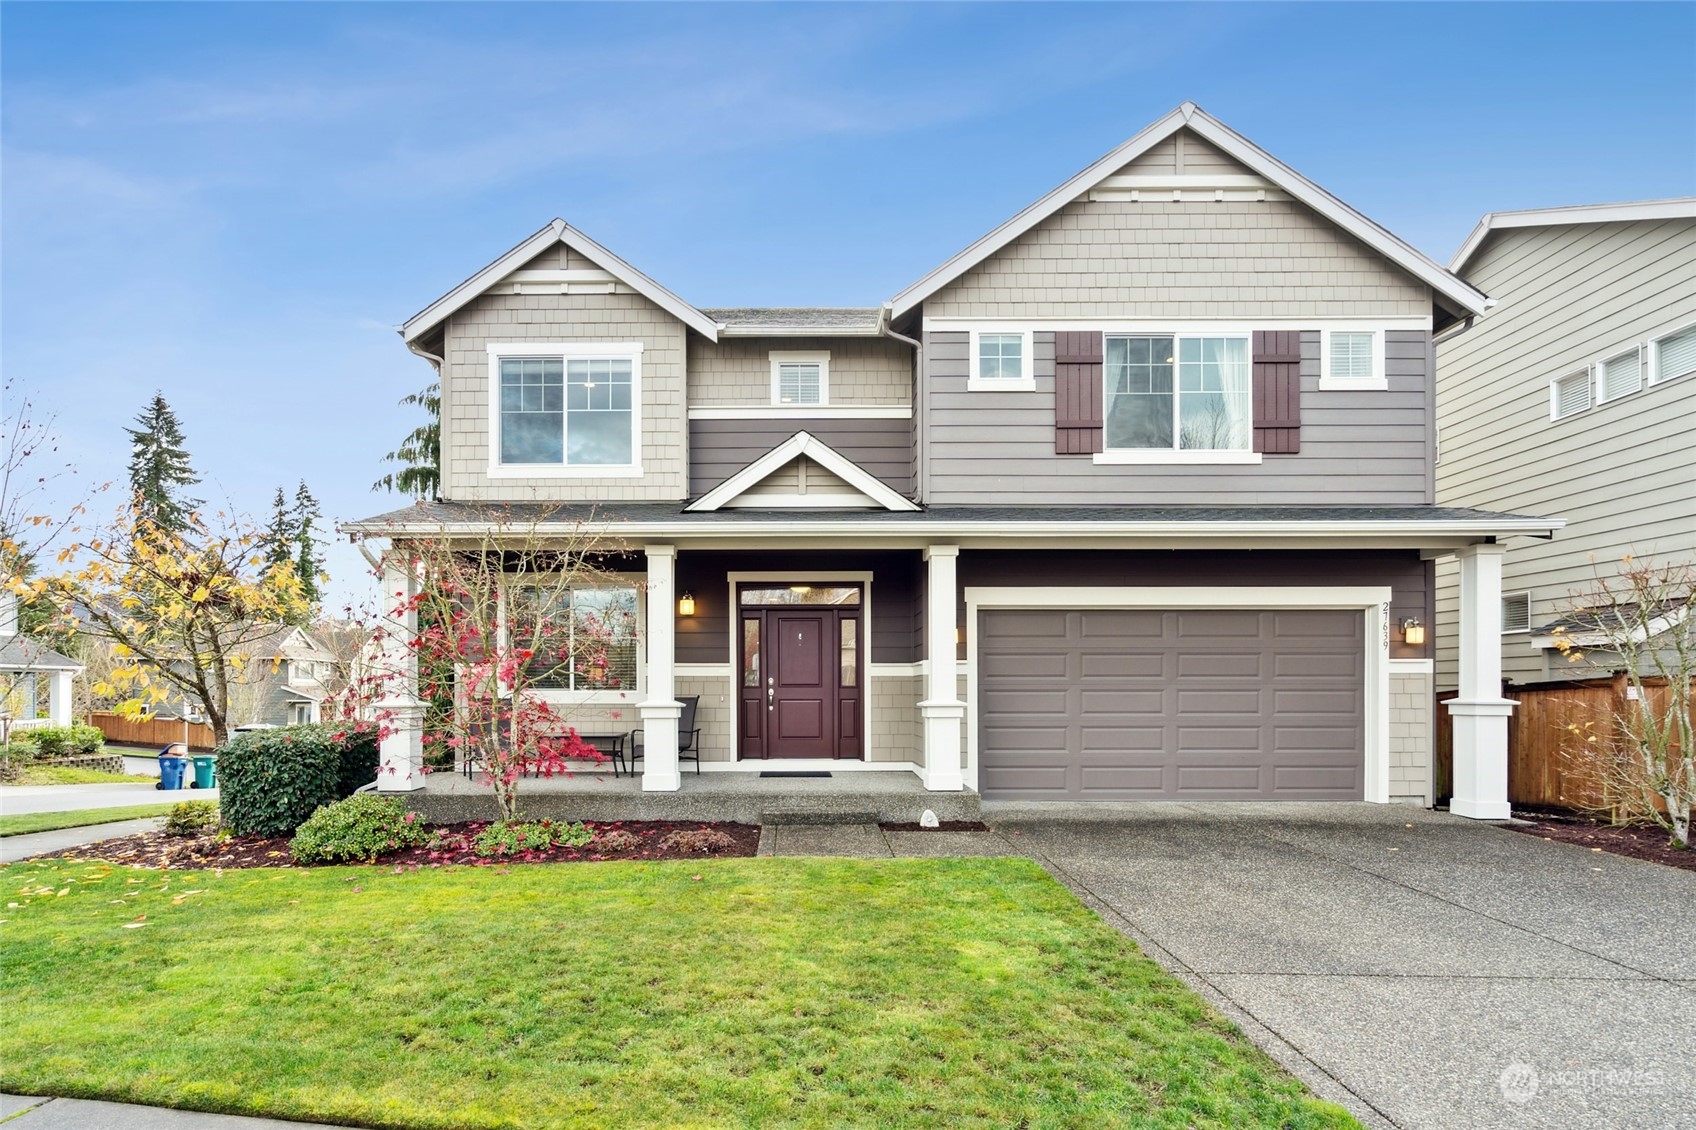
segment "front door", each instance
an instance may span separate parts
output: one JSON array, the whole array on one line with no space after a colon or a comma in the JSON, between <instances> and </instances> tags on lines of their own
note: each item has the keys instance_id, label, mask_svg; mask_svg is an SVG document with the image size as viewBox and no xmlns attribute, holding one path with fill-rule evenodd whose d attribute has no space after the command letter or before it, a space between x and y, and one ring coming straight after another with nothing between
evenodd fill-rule
<instances>
[{"instance_id":1,"label":"front door","mask_svg":"<svg viewBox=\"0 0 1696 1130\"><path fill-rule=\"evenodd\" d=\"M741 644L740 746L742 758L779 759L861 758L861 686L862 680L860 591L857 585L796 585L746 587L740 594Z\"/></svg>"}]
</instances>

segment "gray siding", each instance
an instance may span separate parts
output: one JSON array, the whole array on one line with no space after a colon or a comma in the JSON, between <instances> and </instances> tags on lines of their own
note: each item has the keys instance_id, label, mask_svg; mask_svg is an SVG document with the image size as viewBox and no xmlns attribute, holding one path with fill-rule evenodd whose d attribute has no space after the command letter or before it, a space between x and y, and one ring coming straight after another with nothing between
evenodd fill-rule
<instances>
[{"instance_id":1,"label":"gray siding","mask_svg":"<svg viewBox=\"0 0 1696 1130\"><path fill-rule=\"evenodd\" d=\"M1387 391L1320 391L1318 332L1303 334L1301 452L1295 455L1266 455L1260 465L1095 465L1088 456L1056 455L1054 449L1054 334L1037 332L1034 342L1034 392L967 392L968 334L956 331L925 332L925 400L928 446L927 502L965 504L998 502L1074 504L1419 504L1431 501L1431 360L1427 331L1388 331L1386 338Z\"/></svg>"},{"instance_id":2,"label":"gray siding","mask_svg":"<svg viewBox=\"0 0 1696 1130\"><path fill-rule=\"evenodd\" d=\"M828 400L831 405L912 405L913 351L910 346L890 338L732 338L713 343L691 335L688 345L688 402L691 407L766 405L771 404L770 352L829 351Z\"/></svg>"},{"instance_id":3,"label":"gray siding","mask_svg":"<svg viewBox=\"0 0 1696 1130\"><path fill-rule=\"evenodd\" d=\"M697 498L801 430L806 431L901 493L911 496L915 487L912 420L799 418L775 420L690 420L690 495Z\"/></svg>"},{"instance_id":4,"label":"gray siding","mask_svg":"<svg viewBox=\"0 0 1696 1130\"><path fill-rule=\"evenodd\" d=\"M1514 540L1504 561L1504 592L1530 592L1533 626L1549 622L1604 574L1612 575L1624 555L1667 561L1696 558L1696 376L1656 385L1558 421L1549 420L1549 382L1639 342L1696 321L1696 219L1511 229L1496 233L1466 267L1466 278L1499 302L1473 329L1440 345L1438 390L1441 457L1435 473L1439 503L1566 518L1568 525L1552 541ZM1503 636L1503 673L1517 683L1595 673L1531 645L1526 635ZM1454 562L1442 562L1438 574L1438 689L1454 688L1458 595Z\"/></svg>"}]
</instances>

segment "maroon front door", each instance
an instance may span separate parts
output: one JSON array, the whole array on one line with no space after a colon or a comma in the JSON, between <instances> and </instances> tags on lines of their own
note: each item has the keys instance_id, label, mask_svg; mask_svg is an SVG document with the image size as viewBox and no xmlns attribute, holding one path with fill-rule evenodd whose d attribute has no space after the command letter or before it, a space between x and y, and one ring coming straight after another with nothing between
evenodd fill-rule
<instances>
[{"instance_id":1,"label":"maroon front door","mask_svg":"<svg viewBox=\"0 0 1696 1130\"><path fill-rule=\"evenodd\" d=\"M787 596L785 604L761 606L745 599L741 606L741 691L739 732L742 758L770 759L861 758L860 709L861 664L859 590L848 586L820 587L799 585L756 589L746 595L756 600L776 601ZM853 604L805 603L834 595Z\"/></svg>"}]
</instances>

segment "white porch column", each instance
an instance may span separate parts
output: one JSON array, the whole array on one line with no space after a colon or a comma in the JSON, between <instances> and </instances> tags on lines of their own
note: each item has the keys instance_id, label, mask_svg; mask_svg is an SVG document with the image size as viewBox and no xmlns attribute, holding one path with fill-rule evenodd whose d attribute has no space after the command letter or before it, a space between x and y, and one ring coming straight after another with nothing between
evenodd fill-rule
<instances>
[{"instance_id":1,"label":"white porch column","mask_svg":"<svg viewBox=\"0 0 1696 1130\"><path fill-rule=\"evenodd\" d=\"M1447 704L1453 723L1453 794L1450 811L1469 818L1498 820L1510 817L1507 787L1507 721L1517 703L1501 696L1501 609L1503 545L1480 544L1457 551L1459 567L1458 697Z\"/></svg>"},{"instance_id":2,"label":"white porch column","mask_svg":"<svg viewBox=\"0 0 1696 1130\"><path fill-rule=\"evenodd\" d=\"M644 791L677 791L681 786L678 757L678 721L683 707L675 698L675 545L649 545L645 547L647 567L646 699L638 705L643 731L643 768L642 787Z\"/></svg>"},{"instance_id":3,"label":"white porch column","mask_svg":"<svg viewBox=\"0 0 1696 1130\"><path fill-rule=\"evenodd\" d=\"M381 698L375 704L386 732L380 739L378 791L386 793L415 791L424 788L422 732L425 709L418 695L418 671L416 654L409 645L417 635L417 615L410 602L418 593L415 573L392 555L383 567L381 605L385 635L379 660L384 681Z\"/></svg>"},{"instance_id":4,"label":"white porch column","mask_svg":"<svg viewBox=\"0 0 1696 1130\"><path fill-rule=\"evenodd\" d=\"M956 653L957 568L959 546L930 546L925 555L928 563L927 628L927 698L919 704L924 722L924 784L931 791L958 791L964 788L961 760L961 743L965 705L959 698Z\"/></svg>"},{"instance_id":5,"label":"white porch column","mask_svg":"<svg viewBox=\"0 0 1696 1130\"><path fill-rule=\"evenodd\" d=\"M72 724L73 682L75 671L68 669L52 670L49 691L49 714L52 723L57 726L67 726Z\"/></svg>"}]
</instances>

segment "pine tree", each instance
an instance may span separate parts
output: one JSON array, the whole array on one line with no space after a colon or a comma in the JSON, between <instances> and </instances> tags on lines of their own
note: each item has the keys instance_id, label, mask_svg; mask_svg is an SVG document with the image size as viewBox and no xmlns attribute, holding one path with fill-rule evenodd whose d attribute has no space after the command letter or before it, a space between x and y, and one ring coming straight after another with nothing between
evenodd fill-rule
<instances>
[{"instance_id":1,"label":"pine tree","mask_svg":"<svg viewBox=\"0 0 1696 1130\"><path fill-rule=\"evenodd\" d=\"M182 532L191 524L195 510L202 505L202 500L187 497L182 491L201 481L190 463L180 422L160 392L156 395L135 419L138 428L125 429L131 438L132 453L128 469L131 489L137 500L139 517L164 531Z\"/></svg>"},{"instance_id":2,"label":"pine tree","mask_svg":"<svg viewBox=\"0 0 1696 1130\"><path fill-rule=\"evenodd\" d=\"M273 497L273 512L262 534L262 544L265 566L269 568L279 564L293 564L295 558L297 537L295 519L282 487L278 486Z\"/></svg>"},{"instance_id":3,"label":"pine tree","mask_svg":"<svg viewBox=\"0 0 1696 1130\"><path fill-rule=\"evenodd\" d=\"M323 572L324 559L314 535L314 529L321 516L318 503L302 479L297 488L292 515L296 553L295 566L303 590L309 602L316 605L321 599L319 579ZM280 487L277 498L281 499Z\"/></svg>"},{"instance_id":4,"label":"pine tree","mask_svg":"<svg viewBox=\"0 0 1696 1130\"><path fill-rule=\"evenodd\" d=\"M372 490L400 491L416 499L433 501L437 498L440 482L440 383L433 383L423 389L402 399L399 404L425 408L428 419L407 436L396 450L385 455L382 462L399 465L399 469L385 475L373 484Z\"/></svg>"}]
</instances>

